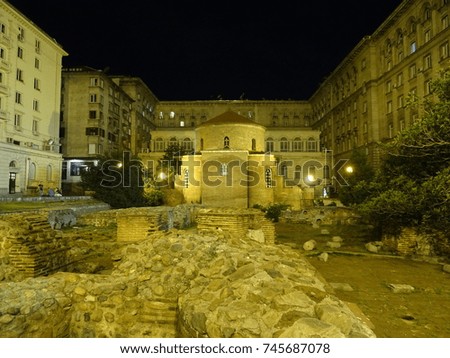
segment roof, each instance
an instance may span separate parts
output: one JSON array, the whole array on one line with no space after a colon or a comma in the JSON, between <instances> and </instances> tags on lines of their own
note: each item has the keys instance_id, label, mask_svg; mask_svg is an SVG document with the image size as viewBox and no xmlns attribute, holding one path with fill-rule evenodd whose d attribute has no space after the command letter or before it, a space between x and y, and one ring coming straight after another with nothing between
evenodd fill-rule
<instances>
[{"instance_id":1,"label":"roof","mask_svg":"<svg viewBox=\"0 0 450 358\"><path fill-rule=\"evenodd\" d=\"M241 124L261 126L261 125L247 118L232 111L227 111L220 115L212 118L208 120L200 125L199 126L219 125L228 124Z\"/></svg>"}]
</instances>

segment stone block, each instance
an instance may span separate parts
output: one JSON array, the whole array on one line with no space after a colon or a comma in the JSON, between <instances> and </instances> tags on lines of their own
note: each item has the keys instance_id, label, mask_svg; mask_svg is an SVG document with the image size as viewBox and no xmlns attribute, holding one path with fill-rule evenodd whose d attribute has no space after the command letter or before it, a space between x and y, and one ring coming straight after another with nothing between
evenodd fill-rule
<instances>
[{"instance_id":1,"label":"stone block","mask_svg":"<svg viewBox=\"0 0 450 358\"><path fill-rule=\"evenodd\" d=\"M406 293L408 294L414 292L415 288L413 286L405 284L394 284L390 283L392 284L388 284L388 286L394 294L395 293Z\"/></svg>"},{"instance_id":2,"label":"stone block","mask_svg":"<svg viewBox=\"0 0 450 358\"><path fill-rule=\"evenodd\" d=\"M353 290L352 286L347 283L330 283L330 286L334 289L338 291L352 292Z\"/></svg>"},{"instance_id":3,"label":"stone block","mask_svg":"<svg viewBox=\"0 0 450 358\"><path fill-rule=\"evenodd\" d=\"M339 242L330 241L326 243L326 246L331 248L332 249L336 249L341 247L341 243Z\"/></svg>"},{"instance_id":4,"label":"stone block","mask_svg":"<svg viewBox=\"0 0 450 358\"><path fill-rule=\"evenodd\" d=\"M306 241L303 245L303 249L306 251L311 251L315 249L317 244L318 243L314 240L308 240L310 241Z\"/></svg>"}]
</instances>

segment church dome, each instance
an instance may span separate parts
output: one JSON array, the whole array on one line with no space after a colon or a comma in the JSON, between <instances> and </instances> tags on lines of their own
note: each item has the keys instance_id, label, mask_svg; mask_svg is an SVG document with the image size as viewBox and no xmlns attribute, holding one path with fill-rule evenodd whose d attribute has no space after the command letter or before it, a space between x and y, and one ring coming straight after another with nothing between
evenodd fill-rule
<instances>
[{"instance_id":1,"label":"church dome","mask_svg":"<svg viewBox=\"0 0 450 358\"><path fill-rule=\"evenodd\" d=\"M252 152L262 152L264 149L265 127L247 118L232 111L228 111L203 123L196 128L196 148L203 150L246 150Z\"/></svg>"}]
</instances>

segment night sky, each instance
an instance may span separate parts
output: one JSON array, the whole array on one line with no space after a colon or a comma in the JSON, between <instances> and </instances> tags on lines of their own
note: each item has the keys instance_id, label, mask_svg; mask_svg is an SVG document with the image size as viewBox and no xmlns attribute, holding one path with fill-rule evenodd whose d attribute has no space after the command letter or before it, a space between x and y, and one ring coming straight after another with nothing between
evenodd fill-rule
<instances>
[{"instance_id":1,"label":"night sky","mask_svg":"<svg viewBox=\"0 0 450 358\"><path fill-rule=\"evenodd\" d=\"M148 0L115 2L103 0L80 1L44 0L10 0L10 3L57 41L70 55L62 60L64 66L88 66L98 69L109 69L110 74L127 75L140 77L160 100L259 99L288 100L307 100L322 82L365 35L371 35L401 2L401 0L358 0L338 1L334 0L306 1L299 0L263 2L245 1L192 1Z\"/></svg>"}]
</instances>

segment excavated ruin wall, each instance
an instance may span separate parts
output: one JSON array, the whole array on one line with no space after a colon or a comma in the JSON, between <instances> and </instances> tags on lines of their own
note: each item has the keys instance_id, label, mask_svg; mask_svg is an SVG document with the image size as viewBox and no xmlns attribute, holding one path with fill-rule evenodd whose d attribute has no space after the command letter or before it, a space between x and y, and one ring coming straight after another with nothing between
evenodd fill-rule
<instances>
[{"instance_id":1,"label":"excavated ruin wall","mask_svg":"<svg viewBox=\"0 0 450 358\"><path fill-rule=\"evenodd\" d=\"M46 277L31 277L19 282L0 282L0 337L236 337L374 337L373 332L342 302L334 295L332 290L311 265L297 251L285 246L269 244L258 235L242 235L245 230L263 231L260 217L255 213L234 212L242 218L236 222L241 231L235 234L225 226L207 230L202 234L174 229L163 231L148 230L146 237L129 237L112 256L115 263L111 274L93 275L60 272ZM187 224L189 220L181 212L194 214L191 208L185 208L173 216L173 225ZM56 232L41 222L43 232L53 232L55 245L61 243ZM116 212L116 219L122 215L131 218L130 212L140 212L136 209ZM13 230L13 226L2 223L4 229ZM203 217L205 223L212 223L211 218ZM208 215L208 210L194 215ZM2 246L9 246L8 241L3 241ZM230 212L227 208L224 212L229 217ZM20 231L10 231L19 236Z\"/></svg>"},{"instance_id":2,"label":"excavated ruin wall","mask_svg":"<svg viewBox=\"0 0 450 358\"><path fill-rule=\"evenodd\" d=\"M343 302L339 301L315 269L301 256L291 248L224 235L202 235L174 230L164 232L155 232L144 240L127 244L114 254L115 266L110 275L94 275L67 273L59 273L46 277L31 278L15 283L0 283L0 336L5 337L233 337L374 337L373 332L357 318Z\"/></svg>"},{"instance_id":3,"label":"excavated ruin wall","mask_svg":"<svg viewBox=\"0 0 450 358\"><path fill-rule=\"evenodd\" d=\"M64 267L68 264L66 254L68 250L67 244L58 231L52 230L47 218L47 214L11 214L0 216L0 281L5 280L17 280L28 277L34 277L46 275L56 272Z\"/></svg>"}]
</instances>

